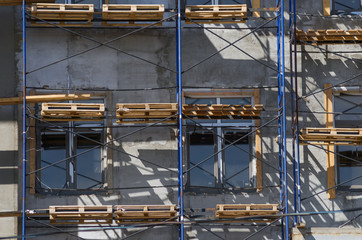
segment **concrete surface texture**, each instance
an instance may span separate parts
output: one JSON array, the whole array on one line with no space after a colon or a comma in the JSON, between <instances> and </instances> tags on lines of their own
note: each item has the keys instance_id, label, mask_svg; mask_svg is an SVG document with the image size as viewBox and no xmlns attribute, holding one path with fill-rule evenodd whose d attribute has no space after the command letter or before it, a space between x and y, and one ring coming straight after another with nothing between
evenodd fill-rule
<instances>
[{"instance_id":1,"label":"concrete surface texture","mask_svg":"<svg viewBox=\"0 0 362 240\"><path fill-rule=\"evenodd\" d=\"M107 120L108 140L118 138L140 128L134 127L118 127L114 119L117 103L159 103L176 102L176 40L175 29L165 27L142 30L110 43L111 47L99 46L99 42L105 42L131 32L136 29L116 28L73 28L79 35L54 28L28 27L27 32L27 53L28 87L36 89L37 93L76 93L89 92L104 96L107 111L112 120ZM275 20L234 44L237 48L231 46L222 51L229 44L223 38L232 43L265 22L260 19L252 19L242 24L209 24L210 32L195 25L182 24L182 55L183 83L186 89L224 89L260 88L260 103L265 105L260 124L265 123L277 115L277 42ZM112 191L68 194L58 193L27 195L26 201L27 209L42 209L52 205L176 204L178 200L177 183L177 129L173 125L145 129L114 142L111 148L104 150L103 165L103 177ZM362 45L330 45L326 46L299 46L297 57L298 95L302 96L322 89L325 83L337 84L361 72L360 55ZM233 191L191 191L185 189L184 201L186 209L215 208L216 204L247 203L280 203L278 163L278 144L274 141L278 135L277 120L262 129L262 159L269 164L262 164L262 191L249 190ZM18 164L21 160L21 134L17 122L21 120L16 114L17 107L0 106L1 134L6 137L1 146L0 190L7 193L0 196L1 210L18 210ZM22 53L19 40L21 19L19 7L1 7L0 22L5 23L6 38L0 38L2 52L0 68L2 73L0 97L15 96L21 89ZM327 188L326 152L312 146L301 146L301 193L304 198ZM298 1L297 29L313 29L355 29L361 26L362 18L346 17L322 18L322 1ZM253 226L247 225L194 225L185 227L185 239L218 239L209 230L223 239L242 239L261 229L265 225ZM328 199L327 194L323 193L302 201L302 212L336 211L361 206L362 202L360 192L337 190L336 199ZM299 115L300 127L323 127L325 123L324 94L321 92L299 100ZM349 220L358 216L359 212L335 213L303 217L306 227L337 228ZM118 239L132 235L143 228L121 228L104 231L91 231L74 233L85 239ZM136 235L132 239L178 239L177 226L160 226ZM291 122L290 99L287 103L288 155L289 206L293 212L293 188ZM17 234L17 221L12 218L2 218L0 224L0 234L6 236ZM253 239L282 239L281 227L277 224L258 233ZM287 84L287 91L290 91L289 38L285 32L285 52ZM34 234L50 230L33 221L27 221L27 233ZM77 239L69 234L52 235L50 239ZM347 226L361 229L362 222L359 217ZM345 86L359 86L362 82L360 77L348 82ZM69 57L92 47L98 47L79 56ZM169 8L174 8L174 1L162 1ZM250 173L255 172L255 159L252 159ZM326 50L343 53L338 55L322 53ZM237 49L241 49L254 57L257 62ZM198 65L193 65L213 54L211 58ZM271 7L270 3L262 2L262 7ZM287 27L288 15L285 11L284 16ZM36 239L49 239L48 235ZM154 189L142 187L160 186ZM149 1L149 3L160 3L161 1ZM265 18L272 15L265 12ZM84 35L94 40L85 39ZM175 25L171 22L165 26ZM58 63L54 62L68 58Z\"/></svg>"}]
</instances>

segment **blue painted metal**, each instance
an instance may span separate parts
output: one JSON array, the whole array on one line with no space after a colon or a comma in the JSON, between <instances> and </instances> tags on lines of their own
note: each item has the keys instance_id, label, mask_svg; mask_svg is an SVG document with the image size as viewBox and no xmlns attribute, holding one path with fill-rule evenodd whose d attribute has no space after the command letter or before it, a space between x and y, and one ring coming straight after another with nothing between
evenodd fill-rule
<instances>
[{"instance_id":1,"label":"blue painted metal","mask_svg":"<svg viewBox=\"0 0 362 240\"><path fill-rule=\"evenodd\" d=\"M23 146L22 150L23 154L22 171L23 169L22 176L22 240L26 239L25 236L26 232L25 228L26 222L26 216L25 212L26 202L25 204L26 196L26 27L25 10L26 12L25 5L25 0L23 0L22 7L22 14L23 22L22 20L23 42L23 109L22 113L23 123L22 121L23 127L23 136L22 143L23 141Z\"/></svg>"},{"instance_id":2,"label":"blue painted metal","mask_svg":"<svg viewBox=\"0 0 362 240\"><path fill-rule=\"evenodd\" d=\"M178 114L178 198L179 220L181 223L179 226L179 240L184 240L184 223L183 225L184 217L184 210L183 187L183 154L183 129L182 125L183 121L182 116L182 80L181 49L181 0L176 0L177 8L177 12L176 35L176 47L177 81L177 92Z\"/></svg>"}]
</instances>

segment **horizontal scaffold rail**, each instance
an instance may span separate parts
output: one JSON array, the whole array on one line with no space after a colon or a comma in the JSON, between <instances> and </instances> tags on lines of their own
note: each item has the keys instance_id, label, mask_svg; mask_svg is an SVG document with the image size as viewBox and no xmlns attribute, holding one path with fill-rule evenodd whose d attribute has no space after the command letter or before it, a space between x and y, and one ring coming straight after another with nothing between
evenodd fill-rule
<instances>
[{"instance_id":1,"label":"horizontal scaffold rail","mask_svg":"<svg viewBox=\"0 0 362 240\"><path fill-rule=\"evenodd\" d=\"M24 0L0 0L0 6L7 5L22 5L23 1ZM26 5L29 5L35 3L53 3L56 1L54 0L26 0Z\"/></svg>"},{"instance_id":2,"label":"horizontal scaffold rail","mask_svg":"<svg viewBox=\"0 0 362 240\"><path fill-rule=\"evenodd\" d=\"M49 206L49 218L51 224L111 224L113 220L113 209L112 205L96 206L76 206L69 205L71 206Z\"/></svg>"},{"instance_id":3,"label":"horizontal scaffold rail","mask_svg":"<svg viewBox=\"0 0 362 240\"><path fill-rule=\"evenodd\" d=\"M51 94L47 95L34 95L26 96L26 102L29 103L52 102L53 100L54 102L59 101L80 100L86 100L90 99L91 95L89 94ZM9 98L0 98L0 105L9 105L22 104L23 102L23 97L11 97Z\"/></svg>"},{"instance_id":4,"label":"horizontal scaffold rail","mask_svg":"<svg viewBox=\"0 0 362 240\"><path fill-rule=\"evenodd\" d=\"M93 18L94 10L94 4L56 4L38 3L32 5L31 8L32 21L31 25L42 26L50 26L49 24L38 20L35 18L39 18L62 26L91 26Z\"/></svg>"},{"instance_id":5,"label":"horizontal scaffold rail","mask_svg":"<svg viewBox=\"0 0 362 240\"><path fill-rule=\"evenodd\" d=\"M264 215L266 219L271 219L276 218L272 215L276 215L280 212L278 209L279 204L218 204L216 208L216 213L215 213L217 218L229 218L229 219L241 217L251 216L255 216L259 217Z\"/></svg>"},{"instance_id":6,"label":"horizontal scaffold rail","mask_svg":"<svg viewBox=\"0 0 362 240\"><path fill-rule=\"evenodd\" d=\"M247 4L239 4L237 5L192 5L186 6L185 11L185 16L190 19L199 23L230 23L245 22L247 15ZM185 23L194 23L191 21L186 19Z\"/></svg>"},{"instance_id":7,"label":"horizontal scaffold rail","mask_svg":"<svg viewBox=\"0 0 362 240\"><path fill-rule=\"evenodd\" d=\"M43 120L50 121L101 121L104 117L105 108L104 104L90 103L43 103L42 106L41 115Z\"/></svg>"},{"instance_id":8,"label":"horizontal scaffold rail","mask_svg":"<svg viewBox=\"0 0 362 240\"><path fill-rule=\"evenodd\" d=\"M362 145L362 128L303 128L299 137L301 141L305 144L317 144L324 145L328 144L335 145Z\"/></svg>"},{"instance_id":9,"label":"horizontal scaffold rail","mask_svg":"<svg viewBox=\"0 0 362 240\"><path fill-rule=\"evenodd\" d=\"M125 223L144 222L168 220L176 220L175 218L177 215L176 205L118 205L114 207L116 208L115 214L115 218L117 221L117 223Z\"/></svg>"},{"instance_id":10,"label":"horizontal scaffold rail","mask_svg":"<svg viewBox=\"0 0 362 240\"><path fill-rule=\"evenodd\" d=\"M102 21L103 19L102 25L111 26L120 26L145 25L150 22L154 22L162 20L165 9L163 4L107 4L103 4L102 9ZM160 24L155 25L162 25L162 23L158 23Z\"/></svg>"},{"instance_id":11,"label":"horizontal scaffold rail","mask_svg":"<svg viewBox=\"0 0 362 240\"><path fill-rule=\"evenodd\" d=\"M306 32L297 29L296 36L297 43L301 45L308 44L320 45L325 44L358 44L362 43L362 29L352 30L344 30L329 29L325 30L309 30Z\"/></svg>"},{"instance_id":12,"label":"horizontal scaffold rail","mask_svg":"<svg viewBox=\"0 0 362 240\"><path fill-rule=\"evenodd\" d=\"M259 118L264 105L258 104L254 105L256 106L248 105L213 104L211 105L203 104L182 104L182 113L189 118L206 119L236 119L255 118ZM136 103L130 103L128 104L117 104L117 113L118 123L148 123L171 117L170 120L164 122L175 122L176 116L172 116L178 113L178 105L175 103L150 103L146 104Z\"/></svg>"}]
</instances>

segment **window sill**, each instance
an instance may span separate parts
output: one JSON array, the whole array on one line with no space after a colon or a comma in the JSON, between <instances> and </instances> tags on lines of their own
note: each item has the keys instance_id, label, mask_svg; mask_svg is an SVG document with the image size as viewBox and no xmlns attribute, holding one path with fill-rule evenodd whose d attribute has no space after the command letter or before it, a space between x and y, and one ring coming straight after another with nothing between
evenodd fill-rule
<instances>
[{"instance_id":1,"label":"window sill","mask_svg":"<svg viewBox=\"0 0 362 240\"><path fill-rule=\"evenodd\" d=\"M225 194L229 193L233 194L238 193L252 193L257 192L257 188L256 187L242 188L222 188L202 187L186 187L184 191L186 195L187 194L192 195L207 194L211 194L215 195L220 194Z\"/></svg>"}]
</instances>

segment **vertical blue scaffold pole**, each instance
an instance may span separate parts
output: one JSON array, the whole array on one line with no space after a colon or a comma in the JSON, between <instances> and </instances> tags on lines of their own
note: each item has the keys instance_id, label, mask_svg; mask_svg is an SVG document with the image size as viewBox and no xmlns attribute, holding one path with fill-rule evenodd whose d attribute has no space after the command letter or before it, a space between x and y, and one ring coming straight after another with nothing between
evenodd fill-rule
<instances>
[{"instance_id":1,"label":"vertical blue scaffold pole","mask_svg":"<svg viewBox=\"0 0 362 240\"><path fill-rule=\"evenodd\" d=\"M285 32L284 25L284 1L282 0L280 2L280 31L281 53L281 70L282 98L282 136L282 148L283 170L283 182L284 188L283 186L284 193L283 191L284 197L283 201L284 203L284 209L285 209L284 213L287 214L289 213L288 204L288 182L287 159L286 150L287 146L286 139L286 98L285 75L285 51L284 30ZM289 239L289 220L287 215L285 218L285 239Z\"/></svg>"},{"instance_id":2,"label":"vertical blue scaffold pole","mask_svg":"<svg viewBox=\"0 0 362 240\"><path fill-rule=\"evenodd\" d=\"M183 212L184 212L183 189L183 132L182 121L183 123L182 116L182 80L181 49L181 0L176 0L177 8L177 12L176 35L176 53L177 75L177 92L178 114L178 198L179 220L181 223L179 226L179 240L184 240L184 223L183 225L184 217Z\"/></svg>"},{"instance_id":3,"label":"vertical blue scaffold pole","mask_svg":"<svg viewBox=\"0 0 362 240\"><path fill-rule=\"evenodd\" d=\"M22 215L22 239L24 240L25 238L26 231L25 230L26 214L25 210L26 204L25 206L26 192L26 32L25 5L25 1L27 0L23 0L22 7L22 19L23 17L22 25L23 37L22 35L23 45L23 97L22 122L23 126L22 143L23 143L22 152L23 159L22 160Z\"/></svg>"}]
</instances>

